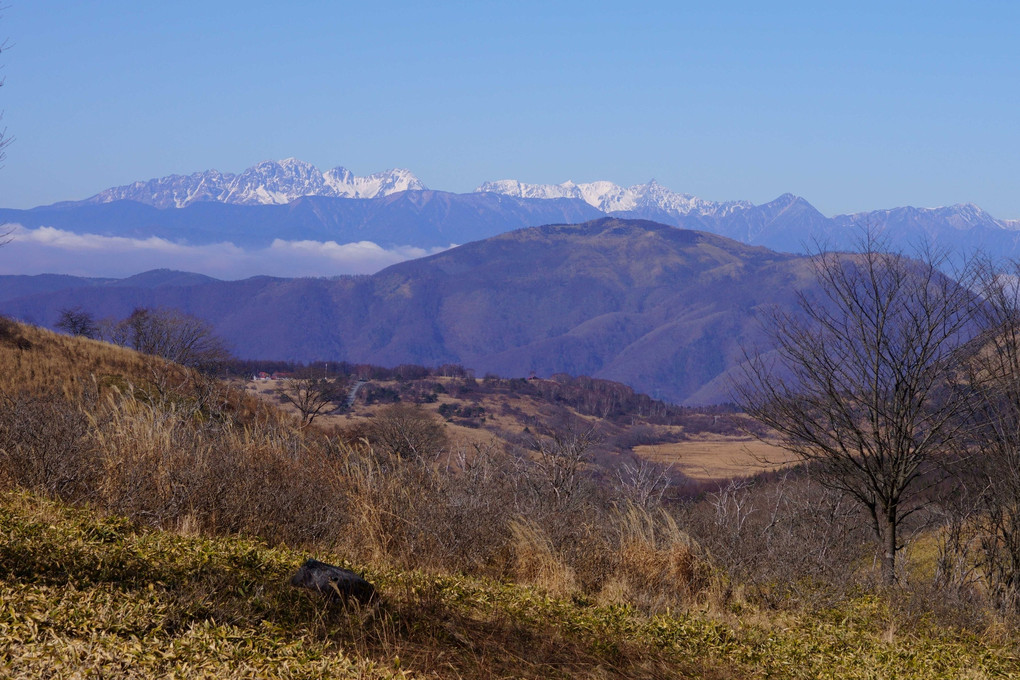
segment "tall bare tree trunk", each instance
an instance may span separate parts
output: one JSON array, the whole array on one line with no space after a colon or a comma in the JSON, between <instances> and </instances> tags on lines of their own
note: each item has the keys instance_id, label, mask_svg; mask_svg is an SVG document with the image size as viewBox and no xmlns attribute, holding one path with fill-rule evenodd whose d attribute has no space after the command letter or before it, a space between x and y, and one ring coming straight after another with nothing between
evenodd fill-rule
<instances>
[{"instance_id":1,"label":"tall bare tree trunk","mask_svg":"<svg viewBox=\"0 0 1020 680\"><path fill-rule=\"evenodd\" d=\"M783 447L814 463L822 483L851 497L871 514L884 583L896 584L896 559L901 523L928 500L925 493L938 479L936 460L968 436L968 400L961 393L957 376L963 357L970 351L968 342L980 334L983 320L974 314L980 305L973 266L959 270L959 281L946 276L940 269L949 263L948 255L922 251L918 260L887 250L885 242L873 231L864 231L859 253L819 252L813 260L818 291L798 294L798 311L773 310L762 320L770 345L748 353L735 389L745 410L774 431Z\"/></svg>"},{"instance_id":2,"label":"tall bare tree trunk","mask_svg":"<svg viewBox=\"0 0 1020 680\"><path fill-rule=\"evenodd\" d=\"M898 524L895 517L896 513L895 508L883 513L882 541L884 550L882 557L882 577L885 584L891 586L896 584L896 570L897 534Z\"/></svg>"}]
</instances>

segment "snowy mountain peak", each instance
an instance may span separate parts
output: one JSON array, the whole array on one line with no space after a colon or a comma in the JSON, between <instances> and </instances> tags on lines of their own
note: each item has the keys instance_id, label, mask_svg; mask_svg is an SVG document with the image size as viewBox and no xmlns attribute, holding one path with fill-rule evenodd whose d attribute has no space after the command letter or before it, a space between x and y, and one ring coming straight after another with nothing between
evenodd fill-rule
<instances>
[{"instance_id":1,"label":"snowy mountain peak","mask_svg":"<svg viewBox=\"0 0 1020 680\"><path fill-rule=\"evenodd\" d=\"M652 220L680 226L707 229L748 242L763 243L769 229L787 233L783 248L797 248L801 238L810 238L809 229L828 223L842 227L858 224L892 225L907 230L930 232L936 227L957 234L998 230L1020 233L1020 220L997 220L972 202L935 208L905 207L826 218L804 199L789 192L759 206L746 201L715 202L671 190L652 178L647 183L624 187L606 180L578 183L570 179L559 184L530 184L513 179L485 182L475 192L500 194L523 199L568 199L587 204L606 214ZM396 168L360 177L341 165L323 172L308 162L292 157L279 160L264 160L234 175L213 170L185 175L173 175L109 189L79 203L106 203L126 199L162 208L180 208L199 202L217 202L248 205L285 204L306 196L370 199L408 191L426 190L425 185L409 170ZM790 224L808 225L791 230ZM733 227L720 227L727 220Z\"/></svg>"},{"instance_id":2,"label":"snowy mountain peak","mask_svg":"<svg viewBox=\"0 0 1020 680\"><path fill-rule=\"evenodd\" d=\"M425 190L425 186L413 173L404 169L393 169L363 177L356 176L341 165L324 173L310 163L292 157L277 161L262 161L238 174L220 173L214 170L186 175L173 175L109 189L86 200L90 203L106 203L118 200L132 200L161 208L182 207L201 201L209 201L249 205L270 204L285 204L304 196L318 196L360 198L372 198L409 190Z\"/></svg>"},{"instance_id":3,"label":"snowy mountain peak","mask_svg":"<svg viewBox=\"0 0 1020 680\"><path fill-rule=\"evenodd\" d=\"M350 184L354 182L355 177L351 171L342 166L338 166L324 173L324 179L329 184Z\"/></svg>"},{"instance_id":4,"label":"snowy mountain peak","mask_svg":"<svg viewBox=\"0 0 1020 680\"><path fill-rule=\"evenodd\" d=\"M599 181L577 184L570 180L556 185L529 184L510 179L482 183L475 191L496 193L525 198L574 198L581 199L601 211L609 213L628 213L638 210L654 210L673 216L727 214L735 208L749 207L750 203L742 202L715 203L686 194L676 193L664 187L654 179L645 184L625 188L608 181Z\"/></svg>"}]
</instances>

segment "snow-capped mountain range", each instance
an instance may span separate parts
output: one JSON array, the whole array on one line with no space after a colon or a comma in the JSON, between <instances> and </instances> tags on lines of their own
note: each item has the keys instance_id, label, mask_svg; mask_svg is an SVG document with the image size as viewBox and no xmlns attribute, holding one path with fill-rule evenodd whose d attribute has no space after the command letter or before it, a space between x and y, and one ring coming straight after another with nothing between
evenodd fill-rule
<instances>
[{"instance_id":1,"label":"snow-capped mountain range","mask_svg":"<svg viewBox=\"0 0 1020 680\"><path fill-rule=\"evenodd\" d=\"M322 172L312 164L293 158L278 161L264 161L237 174L212 170L185 175L172 175L108 189L79 203L110 203L120 200L130 200L160 208L182 208L197 202L207 201L243 205L280 205L308 196L372 199L407 191L427 191L425 184L408 169L392 169L360 177L341 166ZM566 199L579 200L606 214L670 221L693 218L722 219L750 213L761 207L790 202L792 195L785 195L768 204L757 206L747 201L714 202L684 193L677 193L652 180L645 184L623 187L609 181L551 184L531 184L512 179L483 182L473 193L490 193L524 199ZM1020 220L998 220L971 203L935 208L897 208L832 217L837 224L866 221L916 225L932 221L963 230L979 227L993 227L1012 231L1020 230Z\"/></svg>"},{"instance_id":2,"label":"snow-capped mountain range","mask_svg":"<svg viewBox=\"0 0 1020 680\"><path fill-rule=\"evenodd\" d=\"M368 199L409 190L426 190L425 185L410 171L403 169L393 169L361 177L340 166L324 172L319 171L313 164L289 157L281 161L264 161L237 174L223 173L213 170L185 175L172 175L108 189L86 200L89 203L108 203L119 200L130 200L162 208L182 208L199 201L209 201L247 205L285 204L305 196L319 196Z\"/></svg>"},{"instance_id":3,"label":"snow-capped mountain range","mask_svg":"<svg viewBox=\"0 0 1020 680\"><path fill-rule=\"evenodd\" d=\"M404 191L428 190L422 181L407 169L392 169L362 177L341 166L322 172L312 164L293 158L279 161L264 161L237 174L212 170L185 175L171 175L107 189L87 199L83 203L109 203L120 200L130 200L160 208L182 208L197 202L207 201L246 205L286 204L304 196L317 196L368 199L385 196ZM526 199L579 199L602 212L626 214L652 212L675 216L724 216L735 211L755 207L747 201L715 202L672 191L653 180L645 184L625 188L606 180L577 184L570 181L555 185L530 184L508 179L482 183L474 193L492 193Z\"/></svg>"},{"instance_id":4,"label":"snow-capped mountain range","mask_svg":"<svg viewBox=\"0 0 1020 680\"><path fill-rule=\"evenodd\" d=\"M724 215L736 209L753 207L751 203L744 201L717 203L686 194L676 193L657 183L654 179L645 184L625 188L608 181L601 181L577 184L571 181L556 185L523 183L517 180L508 179L482 183L475 192L488 192L524 198L548 199L553 198L578 198L606 213L632 212L652 208L676 215Z\"/></svg>"},{"instance_id":5,"label":"snow-capped mountain range","mask_svg":"<svg viewBox=\"0 0 1020 680\"><path fill-rule=\"evenodd\" d=\"M819 241L838 248L853 248L861 224L884 230L896 247L910 249L923 241L956 251L1020 256L1020 220L999 220L971 203L935 208L902 207L827 218L803 198L787 193L759 206L746 201L714 202L668 189L654 181L625 188L608 181L533 185L513 179L485 182L472 193L459 194L429 190L410 170L396 169L361 177L340 166L323 172L306 162L291 158L280 161L264 161L237 174L210 171L169 176L109 189L83 201L67 202L25 211L0 209L0 224L19 224L30 228L57 227L71 232L142 238L152 236L187 243L214 243L227 240L243 245L271 243L273 239L349 242L369 241L387 247L437 248L479 239L517 228L552 223L580 222L607 215L643 219L707 232L785 252L803 252ZM292 209L280 213L272 207L288 203ZM253 206L268 206L256 218ZM220 204L216 210L208 211L209 204Z\"/></svg>"},{"instance_id":6,"label":"snow-capped mountain range","mask_svg":"<svg viewBox=\"0 0 1020 680\"><path fill-rule=\"evenodd\" d=\"M837 216L840 220L853 222L872 221L882 223L892 222L919 225L933 221L939 221L958 230L965 231L980 227L996 227L1010 231L1020 231L1020 219L997 219L972 202L934 208L903 207Z\"/></svg>"}]
</instances>

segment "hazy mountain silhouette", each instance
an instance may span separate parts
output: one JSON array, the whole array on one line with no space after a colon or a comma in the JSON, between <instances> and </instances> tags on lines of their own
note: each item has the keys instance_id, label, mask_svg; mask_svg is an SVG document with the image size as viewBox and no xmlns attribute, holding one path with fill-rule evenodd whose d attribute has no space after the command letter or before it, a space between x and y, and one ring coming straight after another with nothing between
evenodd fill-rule
<instances>
[{"instance_id":1,"label":"hazy mountain silhouette","mask_svg":"<svg viewBox=\"0 0 1020 680\"><path fill-rule=\"evenodd\" d=\"M0 209L0 224L20 224L26 228L51 227L72 232L141 239L153 236L192 245L228 242L244 247L266 247L276 239L351 242L367 240L386 247L411 245L424 248L445 247L532 225L559 222L579 222L599 217L603 213L582 201L571 199L523 199L494 194L457 194L427 191L407 191L370 199L306 196L284 205L242 205L207 201L195 202L181 208L159 208L124 199L108 203L79 203L41 207L28 210Z\"/></svg>"},{"instance_id":2,"label":"hazy mountain silhouette","mask_svg":"<svg viewBox=\"0 0 1020 680\"><path fill-rule=\"evenodd\" d=\"M618 380L654 396L691 403L709 403L727 399L726 373L740 361L740 343L754 340L754 311L765 305L790 303L794 290L811 284L805 257L777 253L714 235L645 221L605 218L576 225L553 225L519 230L390 267L374 275L333 279L278 279L264 276L230 283L159 271L111 283L85 279L80 286L25 295L0 301L0 311L50 325L63 307L79 305L99 316L125 317L137 305L176 307L209 320L240 357L300 360L349 360L383 365L461 363L478 371L510 376L547 375L561 371Z\"/></svg>"}]
</instances>

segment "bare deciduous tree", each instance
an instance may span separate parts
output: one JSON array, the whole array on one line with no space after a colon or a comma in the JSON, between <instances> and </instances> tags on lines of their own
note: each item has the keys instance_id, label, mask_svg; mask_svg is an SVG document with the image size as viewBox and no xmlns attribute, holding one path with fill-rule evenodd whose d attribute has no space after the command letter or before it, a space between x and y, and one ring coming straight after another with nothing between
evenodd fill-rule
<instances>
[{"instance_id":1,"label":"bare deciduous tree","mask_svg":"<svg viewBox=\"0 0 1020 680\"><path fill-rule=\"evenodd\" d=\"M382 409L373 421L368 430L369 439L373 445L388 453L404 459L425 460L433 458L447 446L447 437L443 426L435 416L416 405L403 403L396 403Z\"/></svg>"},{"instance_id":2,"label":"bare deciduous tree","mask_svg":"<svg viewBox=\"0 0 1020 680\"><path fill-rule=\"evenodd\" d=\"M69 334L93 339L99 337L99 329L91 314L80 307L80 306L62 309L55 327Z\"/></svg>"},{"instance_id":3,"label":"bare deciduous tree","mask_svg":"<svg viewBox=\"0 0 1020 680\"><path fill-rule=\"evenodd\" d=\"M880 549L883 579L890 585L896 582L896 556L902 546L901 525L917 508L934 455L945 450L960 434L965 403L952 387L962 345L974 331L974 296L963 279L958 282L940 272L947 259L925 252L917 260L888 250L888 245L869 230L861 237L860 252L854 254L818 253L813 260L818 294L800 293L798 314L774 310L764 321L774 351L748 356L736 390L745 410L777 432L782 446L817 465L823 483L849 495L867 511Z\"/></svg>"},{"instance_id":4,"label":"bare deciduous tree","mask_svg":"<svg viewBox=\"0 0 1020 680\"><path fill-rule=\"evenodd\" d=\"M968 469L977 473L980 511L976 516L976 524L980 529L982 565L993 591L1002 605L1014 610L1020 607L1020 262L1013 262L1005 270L986 258L980 269L980 292L984 303L979 310L984 331L963 363L966 384L970 387L972 438L965 443Z\"/></svg>"},{"instance_id":5,"label":"bare deciduous tree","mask_svg":"<svg viewBox=\"0 0 1020 680\"><path fill-rule=\"evenodd\" d=\"M93 324L97 337L162 358L165 362L150 362L151 383L144 388L160 399L172 399L173 390L185 383L190 384L193 392L192 411L196 412L212 408L220 408L216 404L224 399L224 392L209 375L224 361L230 358L230 354L223 343L213 332L209 324L195 317L175 309L138 307L128 317L118 322L105 318Z\"/></svg>"},{"instance_id":6,"label":"bare deciduous tree","mask_svg":"<svg viewBox=\"0 0 1020 680\"><path fill-rule=\"evenodd\" d=\"M325 378L305 377L288 379L279 391L280 397L284 402L289 403L296 407L301 414L301 422L302 426L310 425L314 419L328 410L332 410L337 402L346 397L346 385L337 379L332 380Z\"/></svg>"},{"instance_id":7,"label":"bare deciduous tree","mask_svg":"<svg viewBox=\"0 0 1020 680\"><path fill-rule=\"evenodd\" d=\"M121 323L122 331L119 335L124 342L140 352L155 355L174 363L193 368L211 365L228 358L229 354L223 343L213 332L209 324L198 318L175 309L138 307Z\"/></svg>"}]
</instances>

